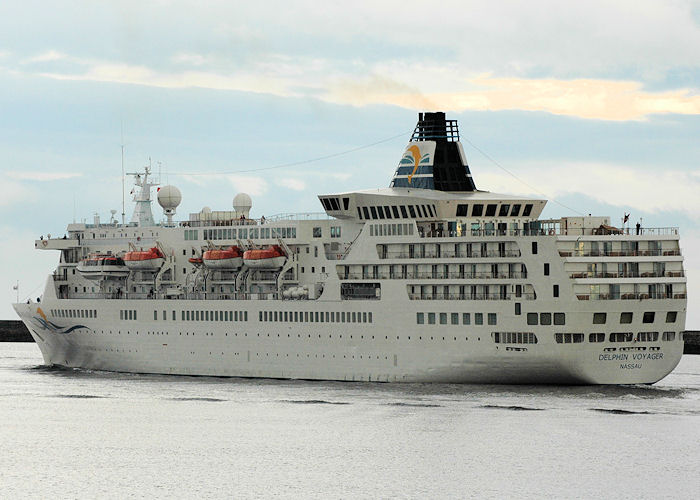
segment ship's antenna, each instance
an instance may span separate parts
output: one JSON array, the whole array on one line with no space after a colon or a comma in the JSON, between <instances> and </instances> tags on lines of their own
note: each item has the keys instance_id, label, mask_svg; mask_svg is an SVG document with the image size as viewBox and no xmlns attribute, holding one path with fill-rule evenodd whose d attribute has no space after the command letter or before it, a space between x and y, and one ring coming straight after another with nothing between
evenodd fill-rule
<instances>
[{"instance_id":1,"label":"ship's antenna","mask_svg":"<svg viewBox=\"0 0 700 500\"><path fill-rule=\"evenodd\" d=\"M122 181L122 226L125 226L125 180L124 157L124 151L123 126L123 120L121 123L121 159Z\"/></svg>"}]
</instances>

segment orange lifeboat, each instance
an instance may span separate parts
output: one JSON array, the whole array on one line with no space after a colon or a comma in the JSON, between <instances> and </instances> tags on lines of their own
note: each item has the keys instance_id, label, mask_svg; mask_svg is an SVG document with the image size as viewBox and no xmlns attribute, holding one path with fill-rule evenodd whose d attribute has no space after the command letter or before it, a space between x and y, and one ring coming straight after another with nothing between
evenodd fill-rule
<instances>
[{"instance_id":1,"label":"orange lifeboat","mask_svg":"<svg viewBox=\"0 0 700 500\"><path fill-rule=\"evenodd\" d=\"M200 265L203 263L203 259L199 257L193 257L188 259L188 261L192 264L196 265Z\"/></svg>"},{"instance_id":2,"label":"orange lifeboat","mask_svg":"<svg viewBox=\"0 0 700 500\"><path fill-rule=\"evenodd\" d=\"M207 268L227 270L237 270L241 268L243 263L243 253L238 246L230 246L230 247L223 249L208 250L204 252L202 260L204 264Z\"/></svg>"},{"instance_id":3,"label":"orange lifeboat","mask_svg":"<svg viewBox=\"0 0 700 500\"><path fill-rule=\"evenodd\" d=\"M287 257L282 248L277 245L273 245L263 249L247 250L243 255L243 259L246 266L250 268L261 269L280 269L286 261Z\"/></svg>"},{"instance_id":4,"label":"orange lifeboat","mask_svg":"<svg viewBox=\"0 0 700 500\"><path fill-rule=\"evenodd\" d=\"M132 270L140 270L153 271L161 268L165 260L163 253L156 247L154 247L148 250L132 251L125 253L123 260L127 267Z\"/></svg>"}]
</instances>

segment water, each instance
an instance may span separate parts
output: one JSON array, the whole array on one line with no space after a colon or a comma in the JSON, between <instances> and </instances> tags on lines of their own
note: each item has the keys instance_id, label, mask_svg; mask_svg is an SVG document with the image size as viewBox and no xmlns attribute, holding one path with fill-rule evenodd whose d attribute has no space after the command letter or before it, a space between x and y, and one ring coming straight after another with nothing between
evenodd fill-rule
<instances>
[{"instance_id":1,"label":"water","mask_svg":"<svg viewBox=\"0 0 700 500\"><path fill-rule=\"evenodd\" d=\"M655 386L599 387L556 387L346 383L153 376L45 368L36 345L0 343L0 498L80 498L187 497L268 498L563 498L696 498L700 484L700 356L685 356L674 373Z\"/></svg>"}]
</instances>

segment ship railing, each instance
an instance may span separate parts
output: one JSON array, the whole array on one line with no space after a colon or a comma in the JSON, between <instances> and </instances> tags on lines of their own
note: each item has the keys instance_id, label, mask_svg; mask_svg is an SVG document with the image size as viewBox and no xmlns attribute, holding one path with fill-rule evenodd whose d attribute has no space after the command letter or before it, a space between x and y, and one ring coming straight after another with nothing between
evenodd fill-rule
<instances>
[{"instance_id":1,"label":"ship railing","mask_svg":"<svg viewBox=\"0 0 700 500\"><path fill-rule=\"evenodd\" d=\"M407 251L394 252L390 251L379 251L379 259L423 259L446 258L491 258L495 257L502 258L514 258L521 257L520 251L516 250L514 251L489 251L483 254L479 252L455 252L441 251L440 253L427 251L423 253L416 251L413 252Z\"/></svg>"},{"instance_id":2,"label":"ship railing","mask_svg":"<svg viewBox=\"0 0 700 500\"><path fill-rule=\"evenodd\" d=\"M577 300L654 300L677 299L686 299L686 293L667 294L661 293L650 294L648 293L633 293L611 294L604 294L576 294Z\"/></svg>"},{"instance_id":3,"label":"ship railing","mask_svg":"<svg viewBox=\"0 0 700 500\"><path fill-rule=\"evenodd\" d=\"M426 272L421 272L403 273L399 272L359 273L338 273L340 279L354 280L389 279L436 279L440 280L449 279L527 279L527 273L518 272L508 273L477 272L473 273L447 272L449 273L439 272L435 273L430 271Z\"/></svg>"},{"instance_id":4,"label":"ship railing","mask_svg":"<svg viewBox=\"0 0 700 500\"><path fill-rule=\"evenodd\" d=\"M52 274L53 280L55 282L64 282L68 281L68 279L67 275L59 274Z\"/></svg>"},{"instance_id":5,"label":"ship railing","mask_svg":"<svg viewBox=\"0 0 700 500\"><path fill-rule=\"evenodd\" d=\"M489 294L480 293L474 294L467 293L463 294L457 293L437 293L433 294L429 293L409 293L409 300L475 300L479 301L494 300L498 301L505 300L535 300L537 296L533 293L523 293L519 294L511 293L499 294L501 293Z\"/></svg>"},{"instance_id":6,"label":"ship railing","mask_svg":"<svg viewBox=\"0 0 700 500\"><path fill-rule=\"evenodd\" d=\"M464 230L452 229L434 229L429 226L418 223L418 235L422 238L459 238L503 236L513 236L517 237L526 236L534 237L545 236L614 236L625 235L648 236L679 235L679 227L640 228L639 232L634 228L615 229L610 231L597 228L558 228L560 227L533 229L468 229Z\"/></svg>"},{"instance_id":7,"label":"ship railing","mask_svg":"<svg viewBox=\"0 0 700 500\"><path fill-rule=\"evenodd\" d=\"M678 256L682 255L680 250L664 250L658 249L656 250L627 250L607 251L603 250L589 251L581 251L577 250L571 251L559 250L559 255L562 257L599 257L642 256Z\"/></svg>"},{"instance_id":8,"label":"ship railing","mask_svg":"<svg viewBox=\"0 0 700 500\"><path fill-rule=\"evenodd\" d=\"M644 278L675 277L685 277L684 271L667 271L662 273L658 272L640 272L633 273L629 272L625 273L614 272L598 273L586 272L570 273L570 278L574 279L591 278L605 279L606 278Z\"/></svg>"},{"instance_id":9,"label":"ship railing","mask_svg":"<svg viewBox=\"0 0 700 500\"><path fill-rule=\"evenodd\" d=\"M301 213L285 213L277 214L273 215L266 219L266 221L273 222L281 221L314 220L328 220L334 218L330 216L325 212L303 212Z\"/></svg>"}]
</instances>

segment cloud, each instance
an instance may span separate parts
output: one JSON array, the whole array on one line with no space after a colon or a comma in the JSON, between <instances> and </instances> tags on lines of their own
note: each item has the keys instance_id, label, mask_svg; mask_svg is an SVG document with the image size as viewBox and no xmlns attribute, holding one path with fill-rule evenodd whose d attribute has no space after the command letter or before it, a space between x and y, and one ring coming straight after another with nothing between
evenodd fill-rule
<instances>
[{"instance_id":1,"label":"cloud","mask_svg":"<svg viewBox=\"0 0 700 500\"><path fill-rule=\"evenodd\" d=\"M69 57L65 54L54 50L50 50L35 56L26 59L22 61L22 64L30 64L48 62L69 59Z\"/></svg>"},{"instance_id":2,"label":"cloud","mask_svg":"<svg viewBox=\"0 0 700 500\"><path fill-rule=\"evenodd\" d=\"M225 176L234 188L239 192L244 192L250 195L262 195L267 191L268 187L266 180L261 177L241 175L227 175Z\"/></svg>"},{"instance_id":3,"label":"cloud","mask_svg":"<svg viewBox=\"0 0 700 500\"><path fill-rule=\"evenodd\" d=\"M82 176L82 173L58 172L21 172L11 171L7 173L8 177L18 180L29 181L50 181L74 178Z\"/></svg>"},{"instance_id":4,"label":"cloud","mask_svg":"<svg viewBox=\"0 0 700 500\"><path fill-rule=\"evenodd\" d=\"M306 184L302 180L286 177L280 177L275 180L275 184L279 186L284 187L296 191L304 191L306 188Z\"/></svg>"},{"instance_id":5,"label":"cloud","mask_svg":"<svg viewBox=\"0 0 700 500\"><path fill-rule=\"evenodd\" d=\"M700 95L693 95L691 88L662 92L648 92L643 90L640 82L585 79L574 80L501 78L482 76L471 78L454 78L452 83L463 81L465 87L477 87L472 90L440 93L424 93L373 75L362 83L342 83L331 88L325 98L329 101L360 106L372 104L390 104L415 110L434 109L459 112L469 110L491 111L510 110L543 111L558 115L567 115L581 118L616 121L641 120L649 115L659 113L700 114Z\"/></svg>"},{"instance_id":6,"label":"cloud","mask_svg":"<svg viewBox=\"0 0 700 500\"><path fill-rule=\"evenodd\" d=\"M33 201L36 197L36 193L24 184L20 182L16 182L11 180L5 179L0 184L0 206L8 206L16 204L25 204L30 201Z\"/></svg>"},{"instance_id":7,"label":"cloud","mask_svg":"<svg viewBox=\"0 0 700 500\"><path fill-rule=\"evenodd\" d=\"M550 199L571 194L580 194L603 203L647 213L675 211L683 213L700 222L700 197L696 196L700 189L700 177L697 173L677 170L647 171L628 166L611 164L575 162L546 167L527 165L520 165L516 171L526 171L528 175L517 175L529 185L523 184L506 173L482 172L476 173L478 188L500 193L519 192Z\"/></svg>"},{"instance_id":8,"label":"cloud","mask_svg":"<svg viewBox=\"0 0 700 500\"><path fill-rule=\"evenodd\" d=\"M392 105L415 110L434 109L456 112L471 110L521 110L545 112L582 118L615 121L643 120L651 114L670 113L692 115L700 115L700 95L692 87L655 92L646 90L641 82L630 80L496 77L490 74L476 74L458 65L423 64L407 61L388 61L369 66L360 65L350 70L337 61L308 57L295 60L280 54L266 54L253 64L239 68L226 68L231 64L215 64L216 58L190 53L178 53L170 59L186 69L161 70L142 65L81 59L51 51L32 59L36 61L49 61L64 57L74 64L61 70L39 71L38 75L51 79L118 83L166 88L200 88L263 93L286 97L302 97L313 96L332 103L359 106L379 104Z\"/></svg>"}]
</instances>

